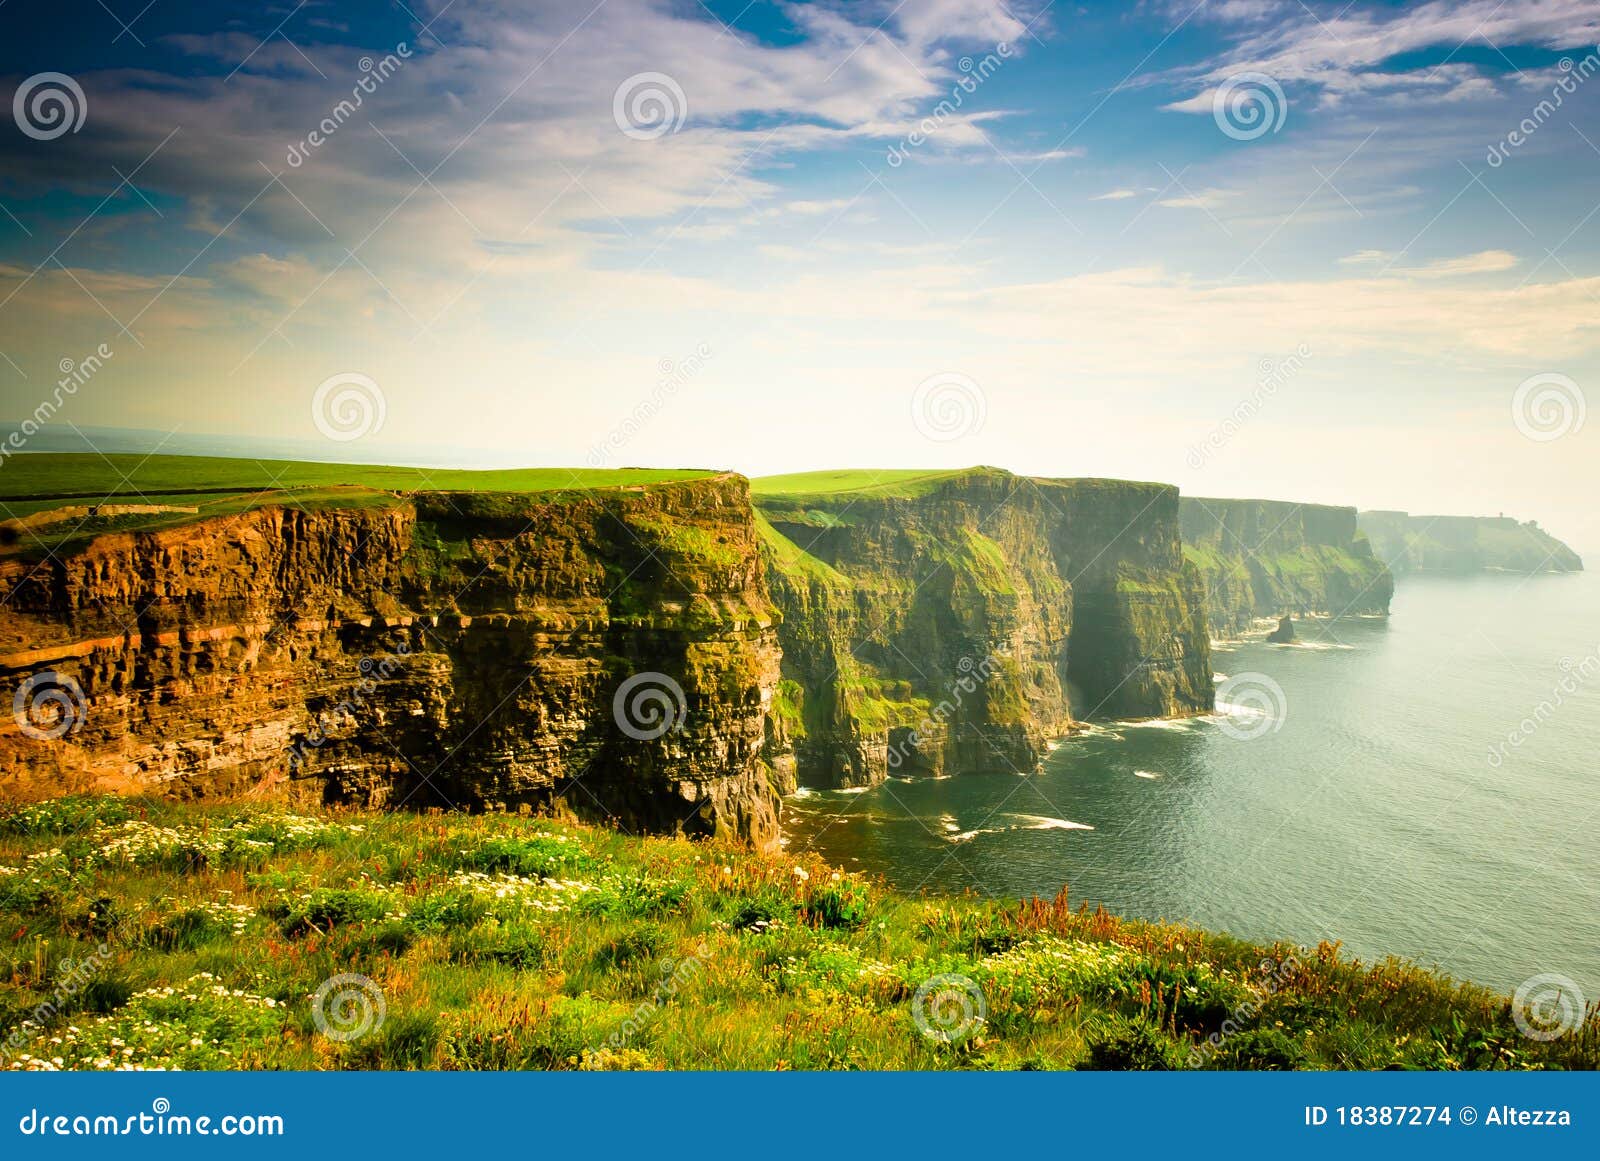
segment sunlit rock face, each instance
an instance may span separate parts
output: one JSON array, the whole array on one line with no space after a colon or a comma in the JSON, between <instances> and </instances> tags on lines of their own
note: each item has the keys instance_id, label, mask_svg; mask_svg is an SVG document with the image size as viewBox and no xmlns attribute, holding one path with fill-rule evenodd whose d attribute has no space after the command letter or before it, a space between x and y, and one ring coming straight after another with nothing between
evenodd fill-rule
<instances>
[{"instance_id":1,"label":"sunlit rock face","mask_svg":"<svg viewBox=\"0 0 1600 1161\"><path fill-rule=\"evenodd\" d=\"M566 494L421 493L354 507L269 507L148 532L101 536L60 559L0 561L0 673L11 690L44 673L74 701L71 725L54 738L49 706L30 734L8 717L0 734L0 793L14 798L103 789L194 798L242 795L411 807L552 808L645 831L734 836L769 846L777 839L777 797L769 774L767 720L779 673L777 638L745 479L729 476Z\"/></svg>"},{"instance_id":2,"label":"sunlit rock face","mask_svg":"<svg viewBox=\"0 0 1600 1161\"><path fill-rule=\"evenodd\" d=\"M829 787L872 786L890 775L1031 771L1052 738L1093 717L1155 717L1203 713L1212 707L1212 683L1200 578L1180 552L1177 489L1159 484L1018 477L992 468L950 474L912 494L762 495L756 499L764 524L771 590L782 615L783 675L775 718L800 784Z\"/></svg>"}]
</instances>

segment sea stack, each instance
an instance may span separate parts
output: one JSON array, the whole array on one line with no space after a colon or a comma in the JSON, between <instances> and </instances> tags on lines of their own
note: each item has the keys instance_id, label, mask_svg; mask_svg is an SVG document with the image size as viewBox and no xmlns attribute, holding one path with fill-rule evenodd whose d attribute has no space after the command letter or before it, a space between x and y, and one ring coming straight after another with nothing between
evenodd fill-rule
<instances>
[{"instance_id":1,"label":"sea stack","mask_svg":"<svg viewBox=\"0 0 1600 1161\"><path fill-rule=\"evenodd\" d=\"M1293 643L1296 639L1291 615L1286 614L1281 617L1277 628L1267 636L1268 643Z\"/></svg>"}]
</instances>

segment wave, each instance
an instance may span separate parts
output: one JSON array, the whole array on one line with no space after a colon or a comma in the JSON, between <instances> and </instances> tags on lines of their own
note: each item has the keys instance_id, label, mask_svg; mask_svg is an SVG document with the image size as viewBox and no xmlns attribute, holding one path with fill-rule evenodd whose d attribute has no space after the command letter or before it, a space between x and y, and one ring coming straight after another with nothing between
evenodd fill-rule
<instances>
[{"instance_id":1,"label":"wave","mask_svg":"<svg viewBox=\"0 0 1600 1161\"><path fill-rule=\"evenodd\" d=\"M1050 829L1073 830L1092 830L1096 829L1090 825L1052 817L1024 814L1008 814L1007 817L1022 819L1027 825L1007 829L1045 830Z\"/></svg>"},{"instance_id":2,"label":"wave","mask_svg":"<svg viewBox=\"0 0 1600 1161\"><path fill-rule=\"evenodd\" d=\"M1004 817L1022 820L1017 824L958 830L953 822L943 822L951 816L942 816L940 821L953 832L943 836L944 840L953 844L965 844L982 834L998 834L1021 830L1076 830L1091 831L1095 829L1092 825L1046 816L1007 813Z\"/></svg>"},{"instance_id":3,"label":"wave","mask_svg":"<svg viewBox=\"0 0 1600 1161\"><path fill-rule=\"evenodd\" d=\"M1267 711L1259 707L1240 703L1227 702L1219 699L1215 702L1216 713L1205 715L1198 720L1213 722L1230 719L1249 718L1265 718L1270 716Z\"/></svg>"},{"instance_id":4,"label":"wave","mask_svg":"<svg viewBox=\"0 0 1600 1161\"><path fill-rule=\"evenodd\" d=\"M1191 723L1196 719L1190 718L1162 718L1137 721L1128 721L1120 723L1123 728L1156 729L1175 731L1184 731L1192 728Z\"/></svg>"},{"instance_id":5,"label":"wave","mask_svg":"<svg viewBox=\"0 0 1600 1161\"><path fill-rule=\"evenodd\" d=\"M1135 777L1152 780L1162 779L1162 775L1156 772L1137 770L1134 773Z\"/></svg>"}]
</instances>

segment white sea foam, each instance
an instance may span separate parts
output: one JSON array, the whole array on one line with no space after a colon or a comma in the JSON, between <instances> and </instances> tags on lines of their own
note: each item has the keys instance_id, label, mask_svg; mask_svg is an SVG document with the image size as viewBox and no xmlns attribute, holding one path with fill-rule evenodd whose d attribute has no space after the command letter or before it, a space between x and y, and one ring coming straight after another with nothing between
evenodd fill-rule
<instances>
[{"instance_id":1,"label":"white sea foam","mask_svg":"<svg viewBox=\"0 0 1600 1161\"><path fill-rule=\"evenodd\" d=\"M944 821L951 816L941 816L940 820L951 833L943 835L944 840L953 844L964 844L970 842L979 835L1004 833L1021 830L1095 830L1093 826L1063 819L1036 815L1007 813L1004 817L1021 821L1006 826L980 827L961 831L953 824Z\"/></svg>"},{"instance_id":2,"label":"white sea foam","mask_svg":"<svg viewBox=\"0 0 1600 1161\"><path fill-rule=\"evenodd\" d=\"M1156 780L1163 777L1160 773L1139 770L1134 772L1135 776L1143 779Z\"/></svg>"},{"instance_id":3,"label":"white sea foam","mask_svg":"<svg viewBox=\"0 0 1600 1161\"><path fill-rule=\"evenodd\" d=\"M1049 829L1072 830L1094 830L1094 826L1057 818L1025 814L1011 814L1006 817L1021 819L1026 825L1008 829L1046 830Z\"/></svg>"}]
</instances>

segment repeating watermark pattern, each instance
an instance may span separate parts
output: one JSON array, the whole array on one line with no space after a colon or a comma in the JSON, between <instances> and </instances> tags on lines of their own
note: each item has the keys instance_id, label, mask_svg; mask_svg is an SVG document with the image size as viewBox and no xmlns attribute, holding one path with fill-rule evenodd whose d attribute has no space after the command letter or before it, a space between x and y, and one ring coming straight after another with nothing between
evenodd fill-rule
<instances>
[{"instance_id":1,"label":"repeating watermark pattern","mask_svg":"<svg viewBox=\"0 0 1600 1161\"><path fill-rule=\"evenodd\" d=\"M627 419L607 433L606 437L590 449L587 458L588 466L601 467L660 413L677 394L703 367L713 354L709 345L701 342L690 357L676 361L664 357L657 366L661 374L651 395L634 408Z\"/></svg>"},{"instance_id":2,"label":"repeating watermark pattern","mask_svg":"<svg viewBox=\"0 0 1600 1161\"><path fill-rule=\"evenodd\" d=\"M1586 397L1580 386L1569 376L1556 372L1544 372L1526 378L1515 390L1511 404L1513 422L1523 436L1536 442L1549 442L1580 431L1586 419Z\"/></svg>"},{"instance_id":3,"label":"repeating watermark pattern","mask_svg":"<svg viewBox=\"0 0 1600 1161\"><path fill-rule=\"evenodd\" d=\"M49 141L80 130L87 118L87 99L81 86L69 75L54 71L37 73L25 79L15 92L13 99L13 116L18 127L26 136L39 141Z\"/></svg>"},{"instance_id":4,"label":"repeating watermark pattern","mask_svg":"<svg viewBox=\"0 0 1600 1161\"><path fill-rule=\"evenodd\" d=\"M1506 734L1505 738L1489 750L1487 762L1490 767L1499 769L1513 751L1519 749L1537 733L1566 703L1567 699L1600 674L1600 646L1579 661L1564 657L1559 664L1564 675L1553 687L1549 696L1538 703Z\"/></svg>"},{"instance_id":5,"label":"repeating watermark pattern","mask_svg":"<svg viewBox=\"0 0 1600 1161\"><path fill-rule=\"evenodd\" d=\"M60 962L55 986L48 999L35 1006L10 1032L4 1044L0 1046L0 1066L9 1065L13 1058L56 1019L67 1002L82 992L112 962L113 954L109 943L101 943L91 955L81 960L65 959Z\"/></svg>"},{"instance_id":6,"label":"repeating watermark pattern","mask_svg":"<svg viewBox=\"0 0 1600 1161\"><path fill-rule=\"evenodd\" d=\"M635 140L654 140L679 131L688 116L688 101L683 89L673 77L659 72L641 72L626 78L615 90L613 101L613 119L618 128L628 137Z\"/></svg>"},{"instance_id":7,"label":"repeating watermark pattern","mask_svg":"<svg viewBox=\"0 0 1600 1161\"><path fill-rule=\"evenodd\" d=\"M1540 100L1522 120L1498 142L1488 148L1486 158L1487 164L1493 168L1500 168L1510 157L1512 152L1524 144L1563 107L1566 98L1576 92L1580 85L1600 69L1600 46L1575 64L1570 57L1562 57L1557 64L1562 77L1551 87L1549 95Z\"/></svg>"},{"instance_id":8,"label":"repeating watermark pattern","mask_svg":"<svg viewBox=\"0 0 1600 1161\"><path fill-rule=\"evenodd\" d=\"M344 729L359 720L359 711L365 708L367 698L378 690L380 682L390 679L400 670L411 651L409 643L403 640L395 642L390 651L379 656L362 658L356 667L361 676L350 697L341 701L330 710L321 713L306 735L287 748L291 771L298 771L306 760L310 751L318 749L326 743L335 731Z\"/></svg>"},{"instance_id":9,"label":"repeating watermark pattern","mask_svg":"<svg viewBox=\"0 0 1600 1161\"><path fill-rule=\"evenodd\" d=\"M980 432L987 417L987 400L978 383L969 376L955 372L940 372L923 380L914 391L911 403L912 420L918 431L928 439L939 442L954 441Z\"/></svg>"},{"instance_id":10,"label":"repeating watermark pattern","mask_svg":"<svg viewBox=\"0 0 1600 1161\"><path fill-rule=\"evenodd\" d=\"M350 1042L380 1030L387 1016L387 1007L384 992L370 977L356 973L342 973L324 980L312 998L312 1015L316 1028L327 1039L337 1042Z\"/></svg>"},{"instance_id":11,"label":"repeating watermark pattern","mask_svg":"<svg viewBox=\"0 0 1600 1161\"><path fill-rule=\"evenodd\" d=\"M920 753L925 742L934 731L955 716L967 697L974 693L991 678L999 667L999 663L992 655L975 664L969 656L964 656L956 663L961 675L949 688L949 692L910 732L887 750L887 768L897 770L902 763Z\"/></svg>"},{"instance_id":12,"label":"repeating watermark pattern","mask_svg":"<svg viewBox=\"0 0 1600 1161\"><path fill-rule=\"evenodd\" d=\"M1214 120L1225 135L1234 140L1248 141L1279 132L1286 120L1289 106L1283 90L1273 77L1261 72L1241 72L1226 79L1213 93L1212 108Z\"/></svg>"},{"instance_id":13,"label":"repeating watermark pattern","mask_svg":"<svg viewBox=\"0 0 1600 1161\"><path fill-rule=\"evenodd\" d=\"M339 101L307 136L289 146L286 155L286 162L290 167L297 168L304 164L315 150L328 140L363 106L365 97L372 95L386 81L414 54L406 42L399 42L393 51L376 62L371 56L362 56L357 64L363 76L352 87L350 97Z\"/></svg>"},{"instance_id":14,"label":"repeating watermark pattern","mask_svg":"<svg viewBox=\"0 0 1600 1161\"><path fill-rule=\"evenodd\" d=\"M638 1005L617 1030L608 1037L607 1046L613 1050L620 1050L655 1019L663 1007L685 987L702 973L710 949L702 942L692 954L679 961L664 960L659 964L661 976L649 997Z\"/></svg>"},{"instance_id":15,"label":"repeating watermark pattern","mask_svg":"<svg viewBox=\"0 0 1600 1161\"><path fill-rule=\"evenodd\" d=\"M386 398L379 384L372 377L356 372L343 372L329 377L318 386L312 398L311 412L314 423L325 437L335 442L350 442L380 431L387 415Z\"/></svg>"},{"instance_id":16,"label":"repeating watermark pattern","mask_svg":"<svg viewBox=\"0 0 1600 1161\"><path fill-rule=\"evenodd\" d=\"M1221 731L1232 737L1246 742L1280 730L1287 717L1288 699L1281 685L1268 675L1257 672L1246 672L1228 678L1217 686L1216 703Z\"/></svg>"},{"instance_id":17,"label":"repeating watermark pattern","mask_svg":"<svg viewBox=\"0 0 1600 1161\"><path fill-rule=\"evenodd\" d=\"M57 365L61 376L57 381L51 395L40 401L31 414L9 433L4 442L0 442L0 466L16 452L24 450L28 441L55 418L68 399L74 397L113 357L115 351L107 344L101 343L87 356L79 360L63 357Z\"/></svg>"},{"instance_id":18,"label":"repeating watermark pattern","mask_svg":"<svg viewBox=\"0 0 1600 1161\"><path fill-rule=\"evenodd\" d=\"M888 147L886 159L889 167L898 168L908 158L909 152L937 134L964 106L965 98L976 92L983 82L990 78L1012 54L1011 44L999 41L992 51L975 60L970 56L963 56L956 62L959 73L948 96L944 98L899 142Z\"/></svg>"},{"instance_id":19,"label":"repeating watermark pattern","mask_svg":"<svg viewBox=\"0 0 1600 1161\"><path fill-rule=\"evenodd\" d=\"M1289 956L1280 961L1264 958L1258 965L1265 978L1259 986L1250 986L1251 998L1233 1008L1218 1030L1190 1049L1186 1065L1192 1069L1202 1068L1211 1060L1230 1038L1244 1031L1258 1019L1263 1004L1288 986L1302 967L1295 957Z\"/></svg>"},{"instance_id":20,"label":"repeating watermark pattern","mask_svg":"<svg viewBox=\"0 0 1600 1161\"><path fill-rule=\"evenodd\" d=\"M945 973L929 977L919 987L912 999L912 1018L924 1037L946 1044L956 1043L969 1037L981 1028L987 1013L986 999L982 988L972 979L961 974Z\"/></svg>"},{"instance_id":21,"label":"repeating watermark pattern","mask_svg":"<svg viewBox=\"0 0 1600 1161\"><path fill-rule=\"evenodd\" d=\"M613 700L613 717L619 729L634 740L651 741L681 729L687 713L686 697L680 684L669 676L658 672L650 671L632 675L618 687Z\"/></svg>"},{"instance_id":22,"label":"repeating watermark pattern","mask_svg":"<svg viewBox=\"0 0 1600 1161\"><path fill-rule=\"evenodd\" d=\"M1526 980L1517 988L1512 1001L1512 1013L1515 1024L1524 1036L1537 1041L1552 1041L1574 1031L1583 1023L1587 1009L1583 994L1574 980L1560 973L1542 973Z\"/></svg>"},{"instance_id":23,"label":"repeating watermark pattern","mask_svg":"<svg viewBox=\"0 0 1600 1161\"><path fill-rule=\"evenodd\" d=\"M44 670L29 677L18 686L13 696L13 715L15 723L24 735L37 741L55 741L81 729L87 717L87 699L82 688L75 679L52 670Z\"/></svg>"},{"instance_id":24,"label":"repeating watermark pattern","mask_svg":"<svg viewBox=\"0 0 1600 1161\"><path fill-rule=\"evenodd\" d=\"M1187 449L1186 464L1197 471L1216 454L1259 412L1266 401L1271 398L1301 370L1312 355L1311 347L1303 342L1296 349L1294 354L1282 360L1263 358L1258 366L1259 376L1251 395L1239 402L1226 419L1211 430L1203 440Z\"/></svg>"}]
</instances>

